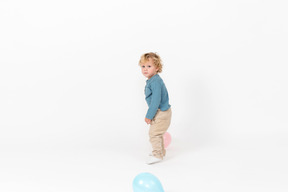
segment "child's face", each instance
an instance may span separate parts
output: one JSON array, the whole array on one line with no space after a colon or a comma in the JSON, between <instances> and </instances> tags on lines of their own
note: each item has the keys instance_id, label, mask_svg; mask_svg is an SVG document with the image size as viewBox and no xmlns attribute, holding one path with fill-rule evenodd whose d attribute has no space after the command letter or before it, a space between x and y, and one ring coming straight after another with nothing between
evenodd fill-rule
<instances>
[{"instance_id":1,"label":"child's face","mask_svg":"<svg viewBox=\"0 0 288 192\"><path fill-rule=\"evenodd\" d=\"M147 78L149 79L156 74L157 74L158 68L156 68L154 64L152 59L149 59L147 62L143 63L141 63L142 74Z\"/></svg>"}]
</instances>

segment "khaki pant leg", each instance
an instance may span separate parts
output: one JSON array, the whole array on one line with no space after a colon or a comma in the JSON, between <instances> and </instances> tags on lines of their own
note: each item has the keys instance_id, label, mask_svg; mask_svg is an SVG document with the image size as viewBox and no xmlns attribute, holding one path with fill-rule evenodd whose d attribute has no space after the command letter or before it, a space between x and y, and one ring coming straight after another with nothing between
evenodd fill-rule
<instances>
[{"instance_id":1,"label":"khaki pant leg","mask_svg":"<svg viewBox=\"0 0 288 192\"><path fill-rule=\"evenodd\" d=\"M152 153L155 157L163 159L162 158L165 156L166 152L164 145L164 143L163 136L170 126L172 113L171 108L170 108L166 111L164 111L158 110L154 118L151 123L150 130L149 129L150 142L152 146L153 150Z\"/></svg>"}]
</instances>

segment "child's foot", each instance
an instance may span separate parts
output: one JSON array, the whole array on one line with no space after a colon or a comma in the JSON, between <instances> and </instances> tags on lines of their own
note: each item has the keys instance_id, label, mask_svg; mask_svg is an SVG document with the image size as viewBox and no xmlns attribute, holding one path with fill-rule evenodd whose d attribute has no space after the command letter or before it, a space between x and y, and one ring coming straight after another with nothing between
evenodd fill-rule
<instances>
[{"instance_id":1,"label":"child's foot","mask_svg":"<svg viewBox=\"0 0 288 192\"><path fill-rule=\"evenodd\" d=\"M163 160L152 155L150 157L150 154L146 162L148 165L160 162Z\"/></svg>"}]
</instances>

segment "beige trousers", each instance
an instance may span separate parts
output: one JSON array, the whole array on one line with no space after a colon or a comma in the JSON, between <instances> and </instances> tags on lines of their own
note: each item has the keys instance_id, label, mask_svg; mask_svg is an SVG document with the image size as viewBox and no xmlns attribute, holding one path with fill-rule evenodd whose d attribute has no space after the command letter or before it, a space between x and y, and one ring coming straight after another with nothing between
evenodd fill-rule
<instances>
[{"instance_id":1,"label":"beige trousers","mask_svg":"<svg viewBox=\"0 0 288 192\"><path fill-rule=\"evenodd\" d=\"M166 155L166 149L165 151L163 136L168 129L170 125L172 113L171 108L170 108L166 111L161 111L159 108L156 114L151 123L150 129L149 132L150 142L152 146L153 150L152 152L153 156L154 156L161 159Z\"/></svg>"}]
</instances>

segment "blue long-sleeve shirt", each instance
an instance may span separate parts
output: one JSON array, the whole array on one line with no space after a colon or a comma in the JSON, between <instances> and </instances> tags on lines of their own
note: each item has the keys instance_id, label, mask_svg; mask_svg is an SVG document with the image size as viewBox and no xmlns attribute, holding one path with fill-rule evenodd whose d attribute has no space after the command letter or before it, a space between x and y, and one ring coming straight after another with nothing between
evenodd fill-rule
<instances>
[{"instance_id":1,"label":"blue long-sleeve shirt","mask_svg":"<svg viewBox=\"0 0 288 192\"><path fill-rule=\"evenodd\" d=\"M163 81L159 75L157 74L146 81L145 92L145 99L149 107L147 112L146 117L147 118L152 120L156 114L156 113L159 108L161 111L165 111L169 109L171 105L169 103L169 98L167 90L165 85Z\"/></svg>"}]
</instances>

